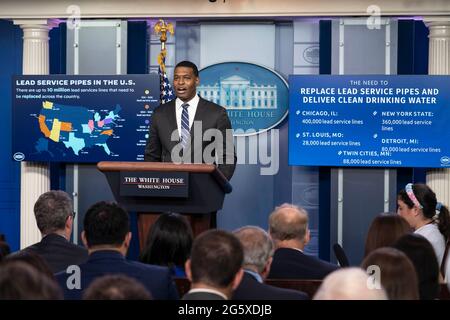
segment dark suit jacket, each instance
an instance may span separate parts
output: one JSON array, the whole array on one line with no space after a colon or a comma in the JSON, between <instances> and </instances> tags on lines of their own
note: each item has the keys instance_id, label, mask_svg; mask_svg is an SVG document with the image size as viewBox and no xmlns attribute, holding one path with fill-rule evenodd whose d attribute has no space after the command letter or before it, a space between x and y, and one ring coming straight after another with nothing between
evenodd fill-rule
<instances>
[{"instance_id":1,"label":"dark suit jacket","mask_svg":"<svg viewBox=\"0 0 450 320\"><path fill-rule=\"evenodd\" d=\"M72 276L68 283L73 283L72 279L75 273L71 273L61 272L56 274L56 278L63 291L65 299L81 299L84 291L96 278L109 274L122 274L134 278L145 286L155 300L171 300L178 299L178 293L172 279L168 268L131 261L126 260L124 256L118 252L111 250L104 250L92 253L86 263L80 265L80 272L81 288L70 290L67 286L66 281Z\"/></svg>"},{"instance_id":2,"label":"dark suit jacket","mask_svg":"<svg viewBox=\"0 0 450 320\"><path fill-rule=\"evenodd\" d=\"M183 155L184 162L189 163L204 163L203 152L210 143L215 143L215 154L219 160L218 167L227 179L231 179L235 169L236 157L232 135L226 135L226 130L232 127L225 108L201 98L200 97L195 116L193 125L190 132L191 138L190 146ZM176 107L175 100L173 100L156 108L153 114L149 135L145 151L145 160L155 162L173 162L171 156L172 149L179 143L179 137L177 128L176 115ZM223 140L201 141L205 131L212 128L217 129L222 133ZM202 125L202 132L194 130L196 121L201 121ZM170 140L174 131L177 131L175 135L175 141Z\"/></svg>"},{"instance_id":3,"label":"dark suit jacket","mask_svg":"<svg viewBox=\"0 0 450 320\"><path fill-rule=\"evenodd\" d=\"M41 241L22 250L21 252L25 252L30 251L43 257L50 267L53 273L56 273L64 270L71 265L78 265L87 261L88 257L88 253L85 248L74 244L70 242L63 237L57 234L48 234Z\"/></svg>"},{"instance_id":4,"label":"dark suit jacket","mask_svg":"<svg viewBox=\"0 0 450 320\"><path fill-rule=\"evenodd\" d=\"M197 292L191 293L187 292L182 298L182 300L225 300L222 296L209 292Z\"/></svg>"},{"instance_id":5,"label":"dark suit jacket","mask_svg":"<svg viewBox=\"0 0 450 320\"><path fill-rule=\"evenodd\" d=\"M268 278L275 279L316 279L321 280L330 273L338 269L338 266L319 259L315 257L307 255L297 250L288 248L280 248L275 251L271 268Z\"/></svg>"},{"instance_id":6,"label":"dark suit jacket","mask_svg":"<svg viewBox=\"0 0 450 320\"><path fill-rule=\"evenodd\" d=\"M244 275L240 284L236 290L234 291L233 300L307 300L308 296L306 293L299 291L289 289L279 288L262 283L258 282L256 278L252 275L244 271Z\"/></svg>"}]
</instances>

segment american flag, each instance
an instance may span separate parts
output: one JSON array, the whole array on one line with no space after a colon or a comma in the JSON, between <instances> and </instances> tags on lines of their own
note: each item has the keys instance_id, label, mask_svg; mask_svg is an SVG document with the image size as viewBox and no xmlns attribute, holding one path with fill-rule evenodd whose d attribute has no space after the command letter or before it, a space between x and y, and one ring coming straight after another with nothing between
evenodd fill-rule
<instances>
[{"instance_id":1,"label":"american flag","mask_svg":"<svg viewBox=\"0 0 450 320\"><path fill-rule=\"evenodd\" d=\"M160 65L159 66L160 88L160 103L163 104L168 102L174 99L175 97L172 87L165 71L165 58L163 58Z\"/></svg>"}]
</instances>

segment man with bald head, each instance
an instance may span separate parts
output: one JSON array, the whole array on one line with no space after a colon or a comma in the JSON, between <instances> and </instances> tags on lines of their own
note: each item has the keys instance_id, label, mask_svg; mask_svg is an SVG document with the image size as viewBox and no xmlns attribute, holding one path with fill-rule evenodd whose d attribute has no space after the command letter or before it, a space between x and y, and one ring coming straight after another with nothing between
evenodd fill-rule
<instances>
[{"instance_id":1,"label":"man with bald head","mask_svg":"<svg viewBox=\"0 0 450 320\"><path fill-rule=\"evenodd\" d=\"M268 278L275 279L316 279L321 280L330 273L338 268L338 266L319 259L313 256L304 254L304 249L310 239L310 232L308 226L308 214L304 209L294 205L288 204L284 204L274 209L269 218L269 232L274 242L276 250L274 254L272 265Z\"/></svg>"}]
</instances>

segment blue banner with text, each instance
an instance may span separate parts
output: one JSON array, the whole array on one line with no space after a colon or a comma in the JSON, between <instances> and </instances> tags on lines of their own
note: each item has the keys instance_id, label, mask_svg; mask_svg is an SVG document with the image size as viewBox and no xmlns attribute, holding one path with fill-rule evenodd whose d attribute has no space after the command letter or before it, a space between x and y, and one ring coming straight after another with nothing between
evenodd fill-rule
<instances>
[{"instance_id":1,"label":"blue banner with text","mask_svg":"<svg viewBox=\"0 0 450 320\"><path fill-rule=\"evenodd\" d=\"M450 76L399 76L395 75L334 76L312 76L294 75L289 77L290 99L289 134L289 164L305 166L344 166L367 167L422 167L437 168L450 167L450 131L448 126L450 115L448 111L450 100Z\"/></svg>"}]
</instances>

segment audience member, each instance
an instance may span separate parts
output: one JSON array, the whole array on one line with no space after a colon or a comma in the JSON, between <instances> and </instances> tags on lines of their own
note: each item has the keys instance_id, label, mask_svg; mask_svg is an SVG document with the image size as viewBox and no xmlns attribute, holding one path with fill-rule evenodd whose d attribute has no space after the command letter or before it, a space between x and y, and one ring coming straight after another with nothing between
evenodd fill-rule
<instances>
[{"instance_id":1,"label":"audience member","mask_svg":"<svg viewBox=\"0 0 450 320\"><path fill-rule=\"evenodd\" d=\"M440 288L439 281L439 268L436 256L432 246L428 240L419 234L408 234L398 239L394 246L397 249L405 253L414 265L418 278L419 294L420 300L430 300L438 298Z\"/></svg>"},{"instance_id":2,"label":"audience member","mask_svg":"<svg viewBox=\"0 0 450 320\"><path fill-rule=\"evenodd\" d=\"M184 216L174 213L165 213L160 215L150 229L147 239L147 243L140 260L145 263L169 267L174 277L185 277L184 265L190 255L193 239L193 233L190 225Z\"/></svg>"},{"instance_id":3,"label":"audience member","mask_svg":"<svg viewBox=\"0 0 450 320\"><path fill-rule=\"evenodd\" d=\"M437 257L439 266L444 265L443 258L447 240L449 239L450 231L450 217L448 208L441 203L437 201L435 193L425 184L416 184L408 183L404 189L400 191L397 198L398 208L398 214L405 218L409 224L415 231L415 233L422 235L430 242L434 249Z\"/></svg>"},{"instance_id":4,"label":"audience member","mask_svg":"<svg viewBox=\"0 0 450 320\"><path fill-rule=\"evenodd\" d=\"M308 216L306 211L302 208L289 204L283 204L272 212L269 218L269 231L275 245L276 249L268 278L275 279L322 279L328 274L338 269L338 266L321 260L317 258L304 253L304 249L310 238L310 232L308 228Z\"/></svg>"},{"instance_id":5,"label":"audience member","mask_svg":"<svg viewBox=\"0 0 450 320\"><path fill-rule=\"evenodd\" d=\"M56 275L58 281L63 290L66 299L80 299L85 289L96 279L107 274L123 274L134 278L143 284L152 295L154 299L177 299L178 295L168 268L149 265L133 261L128 261L125 257L130 244L131 236L128 213L116 204L102 201L95 204L87 210L84 220L84 229L82 233L82 240L89 252L89 258L86 263L79 265L79 270L74 270L70 272L61 272ZM79 283L73 279L75 274L80 279Z\"/></svg>"},{"instance_id":6,"label":"audience member","mask_svg":"<svg viewBox=\"0 0 450 320\"><path fill-rule=\"evenodd\" d=\"M2 240L0 240L0 261L2 261L5 257L9 255L11 251L10 248L10 247L6 241Z\"/></svg>"},{"instance_id":7,"label":"audience member","mask_svg":"<svg viewBox=\"0 0 450 320\"><path fill-rule=\"evenodd\" d=\"M373 286L369 286L370 280L369 276L362 270L356 267L351 267L338 270L328 275L324 280L315 295L313 300L386 300L387 298L386 293L382 286L377 287Z\"/></svg>"},{"instance_id":8,"label":"audience member","mask_svg":"<svg viewBox=\"0 0 450 320\"><path fill-rule=\"evenodd\" d=\"M56 280L52 271L50 267L46 261L43 257L37 254L32 251L21 251L14 254L7 256L4 261L9 263L15 261L22 262L33 267L38 271L47 276L54 281Z\"/></svg>"},{"instance_id":9,"label":"audience member","mask_svg":"<svg viewBox=\"0 0 450 320\"><path fill-rule=\"evenodd\" d=\"M235 236L238 238L242 245L244 254L244 260L243 264L244 272L242 280L240 284L235 291L233 297L234 300L305 300L309 297L304 293L300 291L279 288L265 284L264 281L269 273L272 261L272 257L274 252L274 246L272 240L267 232L258 227L248 226L239 229L234 232Z\"/></svg>"},{"instance_id":10,"label":"audience member","mask_svg":"<svg viewBox=\"0 0 450 320\"><path fill-rule=\"evenodd\" d=\"M419 297L417 276L413 264L405 254L397 249L384 247L377 249L370 253L362 262L362 268L370 272L374 272L371 275L375 281L380 281L382 286L386 291L389 300L417 300Z\"/></svg>"},{"instance_id":11,"label":"audience member","mask_svg":"<svg viewBox=\"0 0 450 320\"><path fill-rule=\"evenodd\" d=\"M25 251L31 251L40 255L46 260L53 273L65 270L68 266L82 263L87 260L88 254L86 249L70 242L70 238L72 231L74 216L72 201L68 194L63 191L48 191L40 196L34 206L34 212L37 224L42 236L41 241L22 250Z\"/></svg>"},{"instance_id":12,"label":"audience member","mask_svg":"<svg viewBox=\"0 0 450 320\"><path fill-rule=\"evenodd\" d=\"M228 232L220 230L209 230L199 235L194 241L191 253L191 257L187 260L185 268L188 279L191 281L191 290L182 298L185 300L226 300L231 298L234 290L238 287L243 275L242 265L243 263L243 251L241 243L235 236Z\"/></svg>"},{"instance_id":13,"label":"audience member","mask_svg":"<svg viewBox=\"0 0 450 320\"><path fill-rule=\"evenodd\" d=\"M369 228L366 239L365 246L365 257L371 252L378 248L391 246L402 236L411 232L411 228L406 220L400 216L395 214L384 213L377 216L372 222Z\"/></svg>"},{"instance_id":14,"label":"audience member","mask_svg":"<svg viewBox=\"0 0 450 320\"><path fill-rule=\"evenodd\" d=\"M98 278L92 282L83 295L83 300L151 300L151 295L145 287L139 282L133 278L123 275L107 275Z\"/></svg>"},{"instance_id":15,"label":"audience member","mask_svg":"<svg viewBox=\"0 0 450 320\"><path fill-rule=\"evenodd\" d=\"M62 293L56 282L30 265L28 265L24 262L20 261L10 261L6 262L3 262L0 268L0 300L58 300L62 299Z\"/></svg>"}]
</instances>

